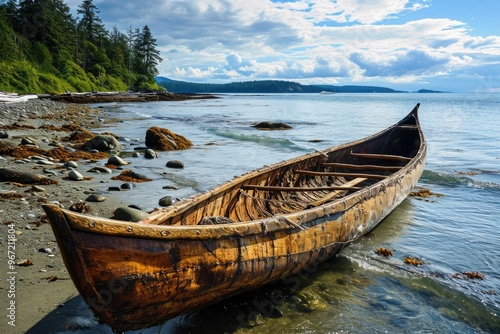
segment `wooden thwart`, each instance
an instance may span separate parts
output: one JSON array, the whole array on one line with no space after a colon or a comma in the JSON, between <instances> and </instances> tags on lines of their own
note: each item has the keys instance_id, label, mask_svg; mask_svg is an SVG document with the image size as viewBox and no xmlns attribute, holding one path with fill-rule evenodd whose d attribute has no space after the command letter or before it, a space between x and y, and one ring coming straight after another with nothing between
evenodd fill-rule
<instances>
[{"instance_id":1,"label":"wooden thwart","mask_svg":"<svg viewBox=\"0 0 500 334\"><path fill-rule=\"evenodd\" d=\"M242 185L240 189L247 190L254 190L273 191L294 192L292 191L298 192L305 191L303 192L314 191L328 191L341 190L345 191L358 190L363 189L360 187L348 186L342 185L344 186L317 187L291 187L271 186L249 185Z\"/></svg>"},{"instance_id":2,"label":"wooden thwart","mask_svg":"<svg viewBox=\"0 0 500 334\"><path fill-rule=\"evenodd\" d=\"M342 194L342 191L338 190L337 191L333 191L324 196L320 199L309 204L308 207L313 207L321 205L329 201ZM363 182L367 180L367 178L356 178L344 184L346 186L354 186Z\"/></svg>"},{"instance_id":3,"label":"wooden thwart","mask_svg":"<svg viewBox=\"0 0 500 334\"><path fill-rule=\"evenodd\" d=\"M294 173L307 175L318 176L337 176L348 177L352 177L359 178L357 177L376 179L384 179L388 176L386 175L375 174L355 173L331 172L308 171L306 171L308 170L295 170Z\"/></svg>"},{"instance_id":4,"label":"wooden thwart","mask_svg":"<svg viewBox=\"0 0 500 334\"><path fill-rule=\"evenodd\" d=\"M360 165L341 163L323 163L322 166L325 167L333 167L349 169L369 170L390 171L396 171L402 168L401 166L390 166L368 165Z\"/></svg>"},{"instance_id":5,"label":"wooden thwart","mask_svg":"<svg viewBox=\"0 0 500 334\"><path fill-rule=\"evenodd\" d=\"M412 158L401 156L395 155L379 154L375 154L355 153L351 152L349 155L351 156L363 158L373 159L392 160L396 160L403 161L407 162L412 160Z\"/></svg>"}]
</instances>

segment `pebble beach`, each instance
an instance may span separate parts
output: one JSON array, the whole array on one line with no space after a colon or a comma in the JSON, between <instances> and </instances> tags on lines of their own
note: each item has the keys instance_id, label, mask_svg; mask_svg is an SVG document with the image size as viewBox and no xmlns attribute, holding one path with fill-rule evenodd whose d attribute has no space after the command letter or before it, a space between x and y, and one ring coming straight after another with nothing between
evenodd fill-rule
<instances>
[{"instance_id":1,"label":"pebble beach","mask_svg":"<svg viewBox=\"0 0 500 334\"><path fill-rule=\"evenodd\" d=\"M8 302L15 303L15 311L11 312L13 321L8 324L3 320L0 326L2 333L25 333L48 314L57 309L64 309L66 301L78 295L65 267L54 236L42 208L43 203L55 203L65 208L76 207L84 207L85 212L104 217L112 217L115 210L125 204L113 196L113 192L103 194L96 191L98 186L109 181L111 174L104 172L95 172L106 165L108 154L101 152L80 156L73 154L79 144L74 136L76 132L93 131L113 119L103 119L99 108L93 109L86 105L58 102L47 99L31 99L25 102L13 103L0 103L0 221L3 229L0 235L2 266L6 268L10 256L15 255L15 263L7 273L5 268L2 274L14 273L12 283L8 286L0 285L2 296L11 291ZM57 148L69 154L52 157L45 152L56 152ZM113 170L113 175L119 174Z\"/></svg>"}]
</instances>

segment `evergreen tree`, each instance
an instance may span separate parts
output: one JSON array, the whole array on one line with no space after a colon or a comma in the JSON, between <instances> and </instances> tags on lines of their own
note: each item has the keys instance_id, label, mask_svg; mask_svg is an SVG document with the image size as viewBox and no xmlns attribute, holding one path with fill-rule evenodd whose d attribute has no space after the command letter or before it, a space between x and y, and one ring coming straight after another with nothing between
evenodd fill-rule
<instances>
[{"instance_id":1,"label":"evergreen tree","mask_svg":"<svg viewBox=\"0 0 500 334\"><path fill-rule=\"evenodd\" d=\"M135 70L138 74L143 75L149 78L153 77L158 74L157 65L163 60L160 56L160 52L156 48L156 39L153 38L152 33L149 27L145 25L140 33L138 33L135 42L134 50L135 60Z\"/></svg>"},{"instance_id":2,"label":"evergreen tree","mask_svg":"<svg viewBox=\"0 0 500 334\"><path fill-rule=\"evenodd\" d=\"M154 90L158 88L154 76L158 73L157 66L162 60L148 25L141 30L130 27L124 35L116 26L108 33L98 15L99 11L92 0L84 0L78 8L78 19L72 16L68 7L63 0L9 0L0 2L0 90L12 90L22 93L76 91L103 90L124 90L130 83L135 89L146 90Z\"/></svg>"},{"instance_id":3,"label":"evergreen tree","mask_svg":"<svg viewBox=\"0 0 500 334\"><path fill-rule=\"evenodd\" d=\"M106 34L106 29L105 31L104 25L98 15L100 12L96 6L94 5L92 0L84 0L81 5L79 5L77 12L81 17L78 23L79 29L84 32L84 37L85 41L89 41L95 44L99 41L102 36Z\"/></svg>"}]
</instances>

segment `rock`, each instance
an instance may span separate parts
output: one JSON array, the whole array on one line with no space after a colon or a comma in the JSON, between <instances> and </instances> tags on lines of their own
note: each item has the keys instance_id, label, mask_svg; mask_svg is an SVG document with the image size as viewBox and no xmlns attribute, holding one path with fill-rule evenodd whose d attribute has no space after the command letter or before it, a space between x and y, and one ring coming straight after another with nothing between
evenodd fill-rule
<instances>
[{"instance_id":1,"label":"rock","mask_svg":"<svg viewBox=\"0 0 500 334\"><path fill-rule=\"evenodd\" d=\"M35 192L45 192L46 190L42 187L34 185L31 188L32 191Z\"/></svg>"},{"instance_id":2,"label":"rock","mask_svg":"<svg viewBox=\"0 0 500 334\"><path fill-rule=\"evenodd\" d=\"M38 249L38 253L39 252L50 254L52 253L52 249L50 248L42 248Z\"/></svg>"},{"instance_id":3,"label":"rock","mask_svg":"<svg viewBox=\"0 0 500 334\"><path fill-rule=\"evenodd\" d=\"M110 168L101 166L97 166L92 168L87 172L100 173L106 173L111 174L112 172L112 170Z\"/></svg>"},{"instance_id":4,"label":"rock","mask_svg":"<svg viewBox=\"0 0 500 334\"><path fill-rule=\"evenodd\" d=\"M104 202L106 199L106 197L101 194L97 194L93 193L95 194L91 194L84 200L87 202Z\"/></svg>"},{"instance_id":5,"label":"rock","mask_svg":"<svg viewBox=\"0 0 500 334\"><path fill-rule=\"evenodd\" d=\"M75 170L78 166L77 162L73 161L69 161L67 162L66 162L64 166L67 168L75 168Z\"/></svg>"},{"instance_id":6,"label":"rock","mask_svg":"<svg viewBox=\"0 0 500 334\"><path fill-rule=\"evenodd\" d=\"M93 138L89 139L82 147L87 150L91 150L95 149L99 151L104 152L114 150L120 151L121 149L120 143L118 141L114 136L110 135L98 135Z\"/></svg>"},{"instance_id":7,"label":"rock","mask_svg":"<svg viewBox=\"0 0 500 334\"><path fill-rule=\"evenodd\" d=\"M120 173L120 175L112 177L111 179L114 180L118 180L130 182L148 182L153 180L144 175L131 170L124 170L124 171Z\"/></svg>"},{"instance_id":8,"label":"rock","mask_svg":"<svg viewBox=\"0 0 500 334\"><path fill-rule=\"evenodd\" d=\"M172 160L167 162L166 167L171 168L178 169L182 169L184 168L184 164L181 161L177 160Z\"/></svg>"},{"instance_id":9,"label":"rock","mask_svg":"<svg viewBox=\"0 0 500 334\"><path fill-rule=\"evenodd\" d=\"M147 130L146 135L145 141L147 146L154 149L164 151L177 150L181 150L186 149L192 146L192 143L186 138L182 136L176 134L167 129L158 127L152 127Z\"/></svg>"},{"instance_id":10,"label":"rock","mask_svg":"<svg viewBox=\"0 0 500 334\"><path fill-rule=\"evenodd\" d=\"M82 174L75 170L70 170L68 173L68 178L75 181L80 181L84 180L84 178Z\"/></svg>"},{"instance_id":11,"label":"rock","mask_svg":"<svg viewBox=\"0 0 500 334\"><path fill-rule=\"evenodd\" d=\"M9 137L8 133L2 130L1 132L0 130L0 139L5 139Z\"/></svg>"},{"instance_id":12,"label":"rock","mask_svg":"<svg viewBox=\"0 0 500 334\"><path fill-rule=\"evenodd\" d=\"M114 212L113 219L121 220L126 221L137 222L147 217L148 213L144 211L129 207L118 207Z\"/></svg>"},{"instance_id":13,"label":"rock","mask_svg":"<svg viewBox=\"0 0 500 334\"><path fill-rule=\"evenodd\" d=\"M171 206L173 203L173 198L170 196L165 196L159 200L159 205L163 207Z\"/></svg>"},{"instance_id":14,"label":"rock","mask_svg":"<svg viewBox=\"0 0 500 334\"><path fill-rule=\"evenodd\" d=\"M135 188L137 186L133 183L129 182L127 183L123 183L125 184L120 185L120 189L125 190L130 190Z\"/></svg>"},{"instance_id":15,"label":"rock","mask_svg":"<svg viewBox=\"0 0 500 334\"><path fill-rule=\"evenodd\" d=\"M34 139L32 138L22 138L21 141L21 145L31 145L35 146L37 145Z\"/></svg>"},{"instance_id":16,"label":"rock","mask_svg":"<svg viewBox=\"0 0 500 334\"><path fill-rule=\"evenodd\" d=\"M37 164L44 165L54 165L54 162L47 160L37 160Z\"/></svg>"},{"instance_id":17,"label":"rock","mask_svg":"<svg viewBox=\"0 0 500 334\"><path fill-rule=\"evenodd\" d=\"M58 182L40 174L36 174L28 172L24 172L5 168L0 168L0 182L15 182L25 184L42 184L46 185L51 184L57 184Z\"/></svg>"},{"instance_id":18,"label":"rock","mask_svg":"<svg viewBox=\"0 0 500 334\"><path fill-rule=\"evenodd\" d=\"M129 164L117 155L113 155L108 158L108 164L114 165L117 166L121 166Z\"/></svg>"},{"instance_id":19,"label":"rock","mask_svg":"<svg viewBox=\"0 0 500 334\"><path fill-rule=\"evenodd\" d=\"M163 186L162 189L173 190L177 190L180 188L174 185L165 185L167 186Z\"/></svg>"},{"instance_id":20,"label":"rock","mask_svg":"<svg viewBox=\"0 0 500 334\"><path fill-rule=\"evenodd\" d=\"M272 122L264 121L266 122L261 122L253 126L254 127L258 129L267 130L284 130L291 129L293 128L289 125L281 122Z\"/></svg>"},{"instance_id":21,"label":"rock","mask_svg":"<svg viewBox=\"0 0 500 334\"><path fill-rule=\"evenodd\" d=\"M152 149L147 149L144 153L144 157L147 159L151 159L158 158L158 156L157 152L156 152Z\"/></svg>"}]
</instances>

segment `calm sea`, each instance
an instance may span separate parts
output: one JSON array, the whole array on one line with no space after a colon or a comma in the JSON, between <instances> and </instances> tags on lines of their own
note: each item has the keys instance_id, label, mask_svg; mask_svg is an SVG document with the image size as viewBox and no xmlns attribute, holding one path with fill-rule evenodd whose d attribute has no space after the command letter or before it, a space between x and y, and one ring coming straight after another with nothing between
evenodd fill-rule
<instances>
[{"instance_id":1,"label":"calm sea","mask_svg":"<svg viewBox=\"0 0 500 334\"><path fill-rule=\"evenodd\" d=\"M417 103L421 103L420 119L428 145L427 164L419 185L439 195L424 199L408 198L372 233L343 250L339 256L294 278L216 304L200 311L176 318L158 327L137 333L453 333L500 333L500 94L344 94L222 95L219 99L137 104L121 104L101 105L110 117L119 117L122 121L104 129L121 136L126 151L132 152L135 146L143 146L146 129L154 125L167 128L190 139L195 147L184 151L162 153L159 159L128 158L133 169L152 178L154 182L139 184L135 190L122 193L130 204L140 204L148 210L158 206L158 199L167 195L181 198L203 191L244 172L305 153L362 138L393 124L407 114ZM286 131L258 131L251 126L260 121L285 122L294 128ZM184 170L172 170L165 167L166 162L175 158L185 164ZM379 246L393 250L393 256L387 259L374 253ZM424 264L417 267L405 265L403 259L410 256L420 259ZM463 272L479 272L485 279L467 279ZM87 332L110 333L106 326L91 327ZM163 190L165 185L176 185L180 190Z\"/></svg>"}]
</instances>

